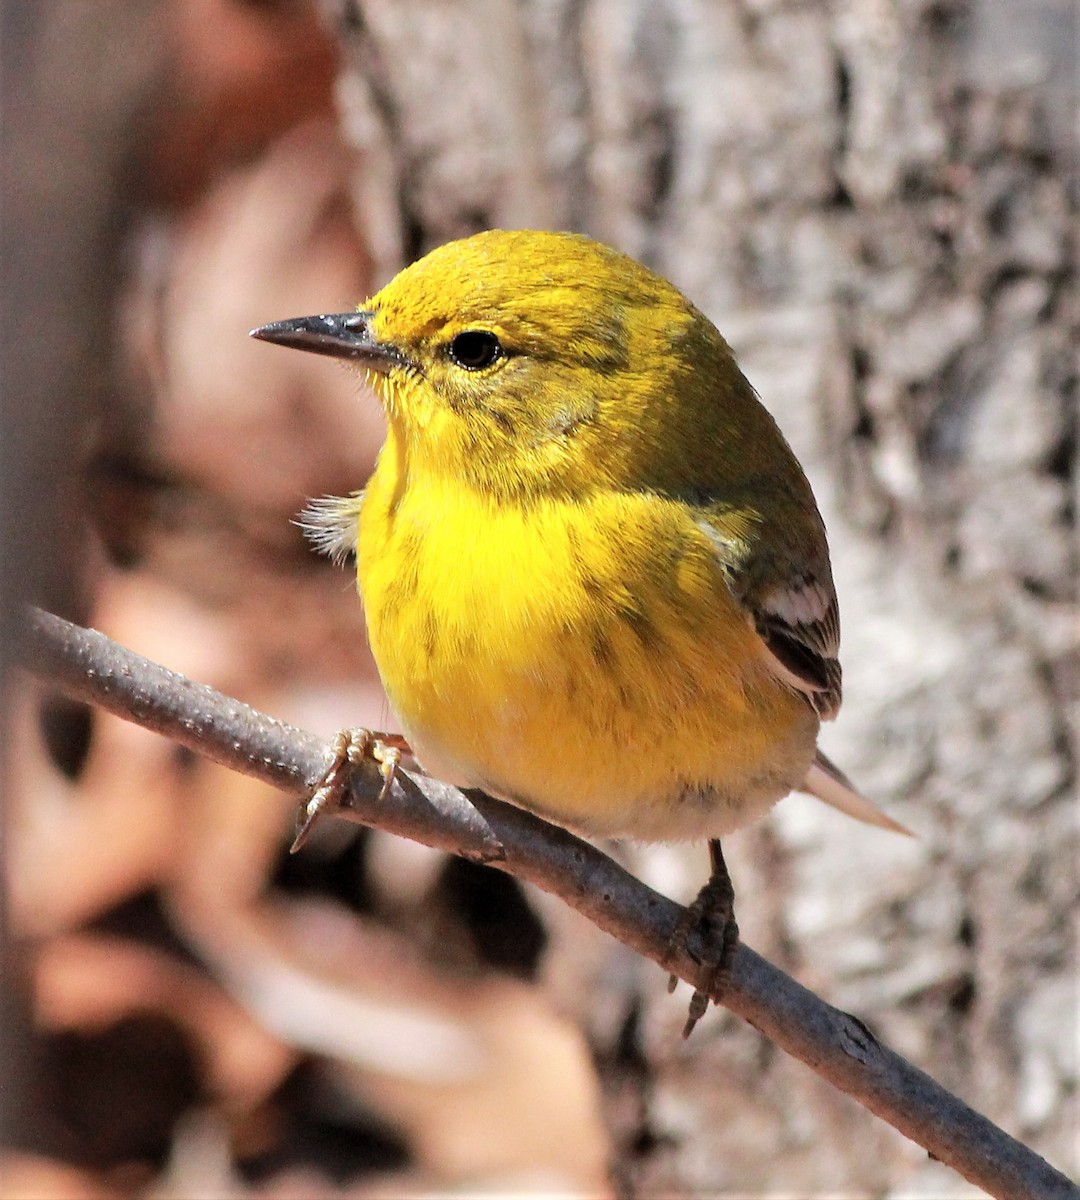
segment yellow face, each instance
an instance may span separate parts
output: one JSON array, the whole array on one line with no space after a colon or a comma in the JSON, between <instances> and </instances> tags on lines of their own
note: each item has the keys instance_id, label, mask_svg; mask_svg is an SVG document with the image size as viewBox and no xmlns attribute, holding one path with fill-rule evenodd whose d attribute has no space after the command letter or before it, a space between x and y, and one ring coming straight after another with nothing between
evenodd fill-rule
<instances>
[{"instance_id":1,"label":"yellow face","mask_svg":"<svg viewBox=\"0 0 1080 1200\"><path fill-rule=\"evenodd\" d=\"M388 413L390 450L402 480L418 474L472 488L493 503L530 503L543 496L575 497L604 490L651 491L698 506L722 505L752 515L763 501L795 512L814 505L798 465L714 326L667 281L616 251L573 233L493 230L438 248L402 272L356 312L278 322L253 332L264 339L351 360L367 372Z\"/></svg>"},{"instance_id":2,"label":"yellow face","mask_svg":"<svg viewBox=\"0 0 1080 1200\"><path fill-rule=\"evenodd\" d=\"M374 343L390 356L369 366L372 382L385 404L393 431L426 469L450 473L498 497L575 493L600 486L618 486L639 477L666 424L679 426L679 402L702 356L731 355L711 325L669 283L617 252L575 235L493 232L441 247L405 270L363 307Z\"/></svg>"}]
</instances>

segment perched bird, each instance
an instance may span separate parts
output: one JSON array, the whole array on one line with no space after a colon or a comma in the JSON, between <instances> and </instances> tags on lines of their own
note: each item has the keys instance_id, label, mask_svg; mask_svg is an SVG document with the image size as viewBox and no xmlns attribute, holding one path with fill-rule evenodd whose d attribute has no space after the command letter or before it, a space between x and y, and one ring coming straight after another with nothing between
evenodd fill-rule
<instances>
[{"instance_id":1,"label":"perched bird","mask_svg":"<svg viewBox=\"0 0 1080 1200\"><path fill-rule=\"evenodd\" d=\"M819 722L833 718L840 704L839 621L824 525L801 467L716 328L672 284L611 247L568 233L493 230L442 246L405 269L355 312L284 320L251 331L258 339L350 360L363 371L386 410L388 437L364 492L318 503L308 516L318 543L333 554L355 550L371 648L391 704L419 763L434 776L502 798L587 834L661 841L708 838L714 872L688 919L713 926L715 951L704 959L687 1031L704 1009L735 944L733 897L718 837L759 817L794 788L808 791L861 819L896 829L816 748ZM397 752L383 751L392 772Z\"/></svg>"}]
</instances>

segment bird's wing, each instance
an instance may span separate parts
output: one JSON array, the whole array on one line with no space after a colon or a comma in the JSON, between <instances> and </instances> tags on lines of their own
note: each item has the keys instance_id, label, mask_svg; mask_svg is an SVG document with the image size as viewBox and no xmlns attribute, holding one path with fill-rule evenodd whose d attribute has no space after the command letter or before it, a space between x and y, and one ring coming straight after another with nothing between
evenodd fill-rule
<instances>
[{"instance_id":1,"label":"bird's wing","mask_svg":"<svg viewBox=\"0 0 1080 1200\"><path fill-rule=\"evenodd\" d=\"M822 720L834 718L841 703L842 679L839 660L839 613L831 579L823 580L801 573L770 588L748 605L757 630L773 657L778 675L791 686L806 694Z\"/></svg>"},{"instance_id":2,"label":"bird's wing","mask_svg":"<svg viewBox=\"0 0 1080 1200\"><path fill-rule=\"evenodd\" d=\"M839 708L842 694L842 679L839 659L839 616L823 530L817 522L797 550L789 548L768 564L768 573L763 572L763 564L747 556L747 537L734 534L722 510L715 508L699 513L697 524L711 539L734 594L744 606L770 654L770 664L778 677L795 690L805 694L822 721L834 718Z\"/></svg>"},{"instance_id":3,"label":"bird's wing","mask_svg":"<svg viewBox=\"0 0 1080 1200\"><path fill-rule=\"evenodd\" d=\"M309 542L320 552L328 556L336 565L341 566L356 554L358 533L358 520L364 492L357 492L345 497L327 496L311 500L301 513L297 522Z\"/></svg>"}]
</instances>

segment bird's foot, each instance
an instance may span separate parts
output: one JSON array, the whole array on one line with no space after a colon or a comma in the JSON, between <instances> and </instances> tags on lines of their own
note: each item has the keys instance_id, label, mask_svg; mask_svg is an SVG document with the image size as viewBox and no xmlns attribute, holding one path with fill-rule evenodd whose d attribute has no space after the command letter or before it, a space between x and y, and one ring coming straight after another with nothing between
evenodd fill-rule
<instances>
[{"instance_id":1,"label":"bird's foot","mask_svg":"<svg viewBox=\"0 0 1080 1200\"><path fill-rule=\"evenodd\" d=\"M333 759L306 800L302 802L298 816L296 834L289 853L296 853L306 841L320 816L340 806L353 768L369 758L378 763L383 782L378 799L382 801L387 797L404 754L411 753L407 742L397 735L375 733L367 729L353 728L339 731L332 742Z\"/></svg>"},{"instance_id":2,"label":"bird's foot","mask_svg":"<svg viewBox=\"0 0 1080 1200\"><path fill-rule=\"evenodd\" d=\"M697 940L703 949L693 955L698 964L688 1015L682 1036L688 1038L696 1024L706 1012L710 1000L721 995L730 972L732 959L739 935L734 913L734 890L718 840L711 839L709 845L712 874L692 904L685 909L669 941L669 955L673 956L688 950L688 943L692 934L697 934ZM673 993L678 982L678 976L670 975L668 990Z\"/></svg>"}]
</instances>

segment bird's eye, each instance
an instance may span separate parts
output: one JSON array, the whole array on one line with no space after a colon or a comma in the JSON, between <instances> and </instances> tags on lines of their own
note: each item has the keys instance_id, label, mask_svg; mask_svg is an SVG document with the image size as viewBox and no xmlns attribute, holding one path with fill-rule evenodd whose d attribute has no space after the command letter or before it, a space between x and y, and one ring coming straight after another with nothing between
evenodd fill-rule
<instances>
[{"instance_id":1,"label":"bird's eye","mask_svg":"<svg viewBox=\"0 0 1080 1200\"><path fill-rule=\"evenodd\" d=\"M449 345L449 356L455 364L467 370L473 371L480 370L490 365L498 359L503 352L501 343L494 333L482 330L462 331L453 338Z\"/></svg>"}]
</instances>

